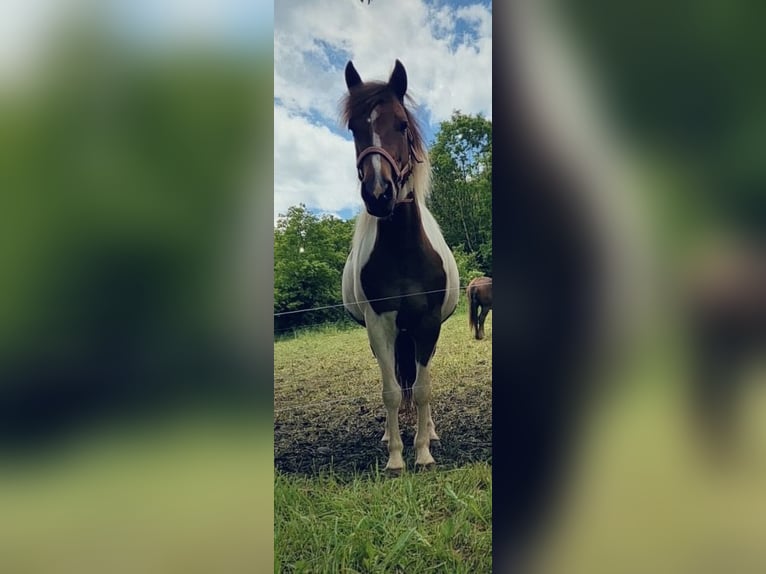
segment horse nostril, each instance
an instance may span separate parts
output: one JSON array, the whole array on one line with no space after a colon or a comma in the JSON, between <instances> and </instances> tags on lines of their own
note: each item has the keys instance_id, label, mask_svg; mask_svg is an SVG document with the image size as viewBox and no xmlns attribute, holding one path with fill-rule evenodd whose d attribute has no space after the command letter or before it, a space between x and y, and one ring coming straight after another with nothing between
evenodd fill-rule
<instances>
[{"instance_id":1,"label":"horse nostril","mask_svg":"<svg viewBox=\"0 0 766 574\"><path fill-rule=\"evenodd\" d=\"M372 195L368 182L364 181L362 181L361 188L362 197L364 198L368 198L372 197Z\"/></svg>"},{"instance_id":2,"label":"horse nostril","mask_svg":"<svg viewBox=\"0 0 766 574\"><path fill-rule=\"evenodd\" d=\"M390 200L393 196L393 186L392 184L389 180L386 184L382 198L385 200Z\"/></svg>"}]
</instances>

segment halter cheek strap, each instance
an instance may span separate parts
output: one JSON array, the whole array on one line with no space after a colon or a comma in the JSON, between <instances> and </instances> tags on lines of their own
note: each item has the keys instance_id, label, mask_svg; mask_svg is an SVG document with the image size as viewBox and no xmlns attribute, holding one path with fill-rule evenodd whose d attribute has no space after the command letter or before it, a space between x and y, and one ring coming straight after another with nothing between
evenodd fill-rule
<instances>
[{"instance_id":1,"label":"halter cheek strap","mask_svg":"<svg viewBox=\"0 0 766 574\"><path fill-rule=\"evenodd\" d=\"M412 134L408 131L408 137L410 158L406 165L400 169L396 161L384 148L376 146L371 146L364 149L357 158L357 167L359 180L362 181L363 175L361 167L364 159L369 156L376 154L381 156L387 160L395 174L397 187L401 189L412 174L412 160L418 163L422 163L415 153L413 147ZM411 192L405 199L397 199L396 203L413 202L413 195Z\"/></svg>"}]
</instances>

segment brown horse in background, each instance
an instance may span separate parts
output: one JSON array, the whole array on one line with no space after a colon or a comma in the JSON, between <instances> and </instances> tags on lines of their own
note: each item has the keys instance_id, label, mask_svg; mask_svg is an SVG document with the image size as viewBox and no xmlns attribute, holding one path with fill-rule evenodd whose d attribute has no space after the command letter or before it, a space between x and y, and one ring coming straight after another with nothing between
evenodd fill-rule
<instances>
[{"instance_id":1,"label":"brown horse in background","mask_svg":"<svg viewBox=\"0 0 766 574\"><path fill-rule=\"evenodd\" d=\"M475 339L480 340L484 338L485 334L484 328L485 320L489 312L492 308L492 278L488 277L479 277L472 280L468 285L466 289L466 294L469 306L469 327L475 332Z\"/></svg>"},{"instance_id":2,"label":"brown horse in background","mask_svg":"<svg viewBox=\"0 0 766 574\"><path fill-rule=\"evenodd\" d=\"M744 242L707 253L693 274L686 295L688 324L691 332L692 388L693 406L699 418L703 433L716 453L723 454L728 450L732 425L736 416L736 400L744 383L742 370L766 354L766 246L753 242Z\"/></svg>"}]
</instances>

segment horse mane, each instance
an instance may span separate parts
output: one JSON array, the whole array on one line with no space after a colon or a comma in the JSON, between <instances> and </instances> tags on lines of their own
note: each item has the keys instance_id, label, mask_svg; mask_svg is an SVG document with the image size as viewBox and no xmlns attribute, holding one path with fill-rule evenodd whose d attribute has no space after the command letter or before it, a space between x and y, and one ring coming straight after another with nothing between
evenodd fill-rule
<instances>
[{"instance_id":1,"label":"horse mane","mask_svg":"<svg viewBox=\"0 0 766 574\"><path fill-rule=\"evenodd\" d=\"M405 112L412 137L412 144L413 150L420 162L413 162L411 185L415 199L424 206L431 189L431 166L427 146L425 142L420 124L415 115L414 110L417 106L412 98L406 93L404 102L400 102ZM340 103L341 110L340 121L346 128L352 117L362 114L369 114L373 107L382 101L393 99L399 101L396 95L386 82L378 81L368 81L357 86L343 97Z\"/></svg>"}]
</instances>

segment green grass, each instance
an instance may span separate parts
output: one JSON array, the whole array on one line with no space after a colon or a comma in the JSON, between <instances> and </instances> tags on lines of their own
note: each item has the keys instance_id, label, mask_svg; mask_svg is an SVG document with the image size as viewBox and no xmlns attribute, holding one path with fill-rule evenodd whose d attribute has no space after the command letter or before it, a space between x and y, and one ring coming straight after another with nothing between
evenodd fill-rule
<instances>
[{"instance_id":1,"label":"green grass","mask_svg":"<svg viewBox=\"0 0 766 574\"><path fill-rule=\"evenodd\" d=\"M106 425L92 429L53 452L20 460L0 458L0 571L11 573L155 573L182 572L191 574L217 572L234 573L259 571L258 565L269 564L272 558L272 481L270 425L262 423L269 413L261 413L252 420L194 411L178 416L169 414L164 422Z\"/></svg>"},{"instance_id":2,"label":"green grass","mask_svg":"<svg viewBox=\"0 0 766 574\"><path fill-rule=\"evenodd\" d=\"M659 574L754 573L766 572L766 548L762 542L766 527L766 383L766 371L754 371L738 405L738 420L729 459L711 460L690 419L688 399L684 394L682 368L672 351L662 350L655 355L660 359L638 374L640 378L617 393L593 413L578 452L579 463L570 480L568 498L542 545L543 574L586 574L648 572Z\"/></svg>"},{"instance_id":3,"label":"green grass","mask_svg":"<svg viewBox=\"0 0 766 574\"><path fill-rule=\"evenodd\" d=\"M274 485L275 572L295 573L414 572L471 572L479 574L491 571L491 358L492 314L487 318L485 341L475 341L469 331L464 304L444 325L432 365L434 421L442 443L432 451L437 462L436 470L413 473L412 421L400 414L400 423L406 436L404 454L407 471L393 479L377 469L384 467L387 455L379 440L383 432L380 374L363 328L341 329L327 327L298 331L294 337L275 341L275 455L278 459Z\"/></svg>"},{"instance_id":4,"label":"green grass","mask_svg":"<svg viewBox=\"0 0 766 574\"><path fill-rule=\"evenodd\" d=\"M312 572L480 572L491 572L491 467L482 462L459 469L445 472L407 473L394 480L378 472L347 480L328 474L313 478L289 476L277 472L275 479L275 572L307 573Z\"/></svg>"},{"instance_id":5,"label":"green grass","mask_svg":"<svg viewBox=\"0 0 766 574\"><path fill-rule=\"evenodd\" d=\"M294 338L274 342L275 455L280 469L288 472L328 470L352 470L373 469L377 460L383 467L386 461L379 444L383 431L383 409L379 368L370 350L365 329L358 327L352 330L330 331L302 331ZM445 322L431 366L432 386L432 409L437 431L443 440L434 456L442 469L462 466L468 462L491 461L492 315L488 316L486 328L487 340L475 341L469 331L466 312L458 312ZM411 436L415 418L402 415L399 420L405 436L405 463L411 467L413 463Z\"/></svg>"}]
</instances>

